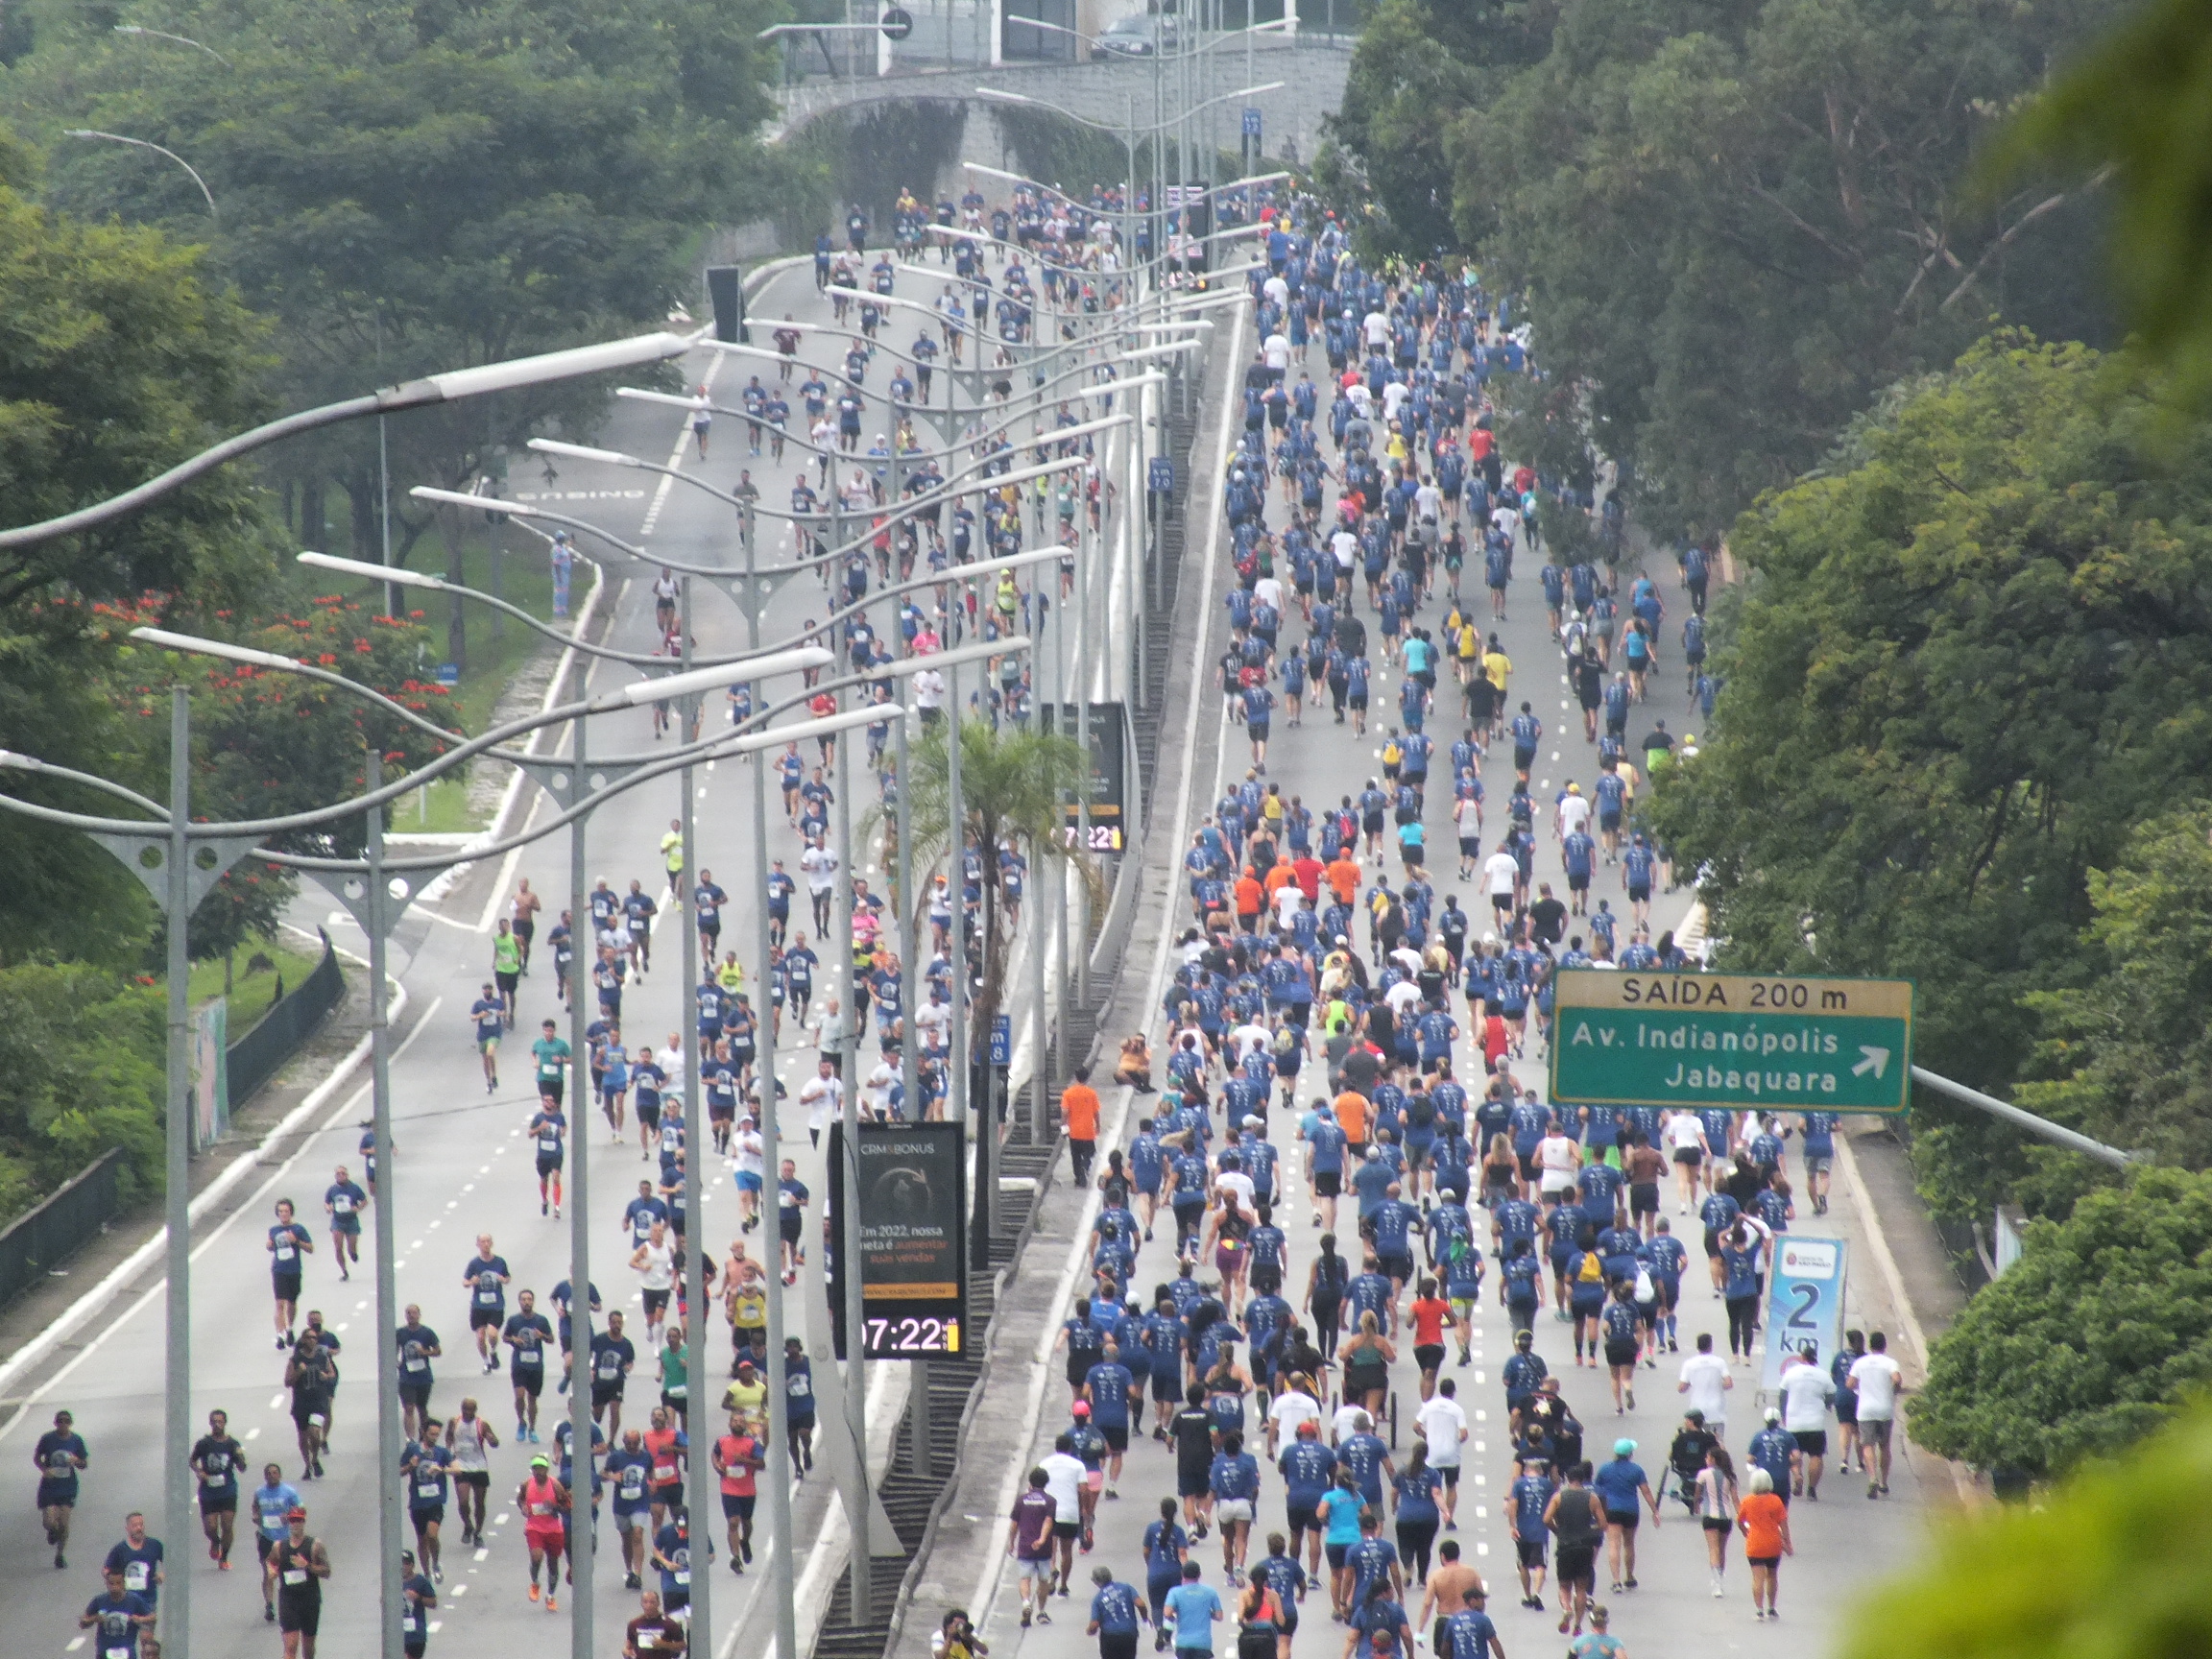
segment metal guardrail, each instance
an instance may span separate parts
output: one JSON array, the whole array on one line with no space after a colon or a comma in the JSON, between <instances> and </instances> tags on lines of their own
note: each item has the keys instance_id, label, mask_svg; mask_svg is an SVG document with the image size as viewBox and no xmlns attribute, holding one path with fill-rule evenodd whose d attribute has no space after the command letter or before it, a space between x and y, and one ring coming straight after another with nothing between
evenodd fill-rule
<instances>
[{"instance_id":1,"label":"metal guardrail","mask_svg":"<svg viewBox=\"0 0 2212 1659\"><path fill-rule=\"evenodd\" d=\"M0 1232L0 1307L11 1303L44 1279L53 1268L99 1233L117 1209L118 1175L124 1150L118 1147L109 1150L36 1207Z\"/></svg>"},{"instance_id":2,"label":"metal guardrail","mask_svg":"<svg viewBox=\"0 0 2212 1659\"><path fill-rule=\"evenodd\" d=\"M276 1001L252 1029L226 1047L226 1063L232 1104L241 1106L276 1075L344 997L345 985L336 953L327 932L320 929L325 946L322 960L306 979Z\"/></svg>"}]
</instances>

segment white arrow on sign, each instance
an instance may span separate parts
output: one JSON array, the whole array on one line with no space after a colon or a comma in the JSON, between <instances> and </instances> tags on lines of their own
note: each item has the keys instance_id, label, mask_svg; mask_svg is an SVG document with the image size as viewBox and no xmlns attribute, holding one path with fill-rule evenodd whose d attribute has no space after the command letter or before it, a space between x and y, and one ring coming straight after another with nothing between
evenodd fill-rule
<instances>
[{"instance_id":1,"label":"white arrow on sign","mask_svg":"<svg viewBox=\"0 0 2212 1659\"><path fill-rule=\"evenodd\" d=\"M1883 1047L1860 1045L1860 1052L1863 1058L1851 1068L1853 1075L1863 1075L1870 1071L1879 1079L1883 1077L1890 1051Z\"/></svg>"}]
</instances>

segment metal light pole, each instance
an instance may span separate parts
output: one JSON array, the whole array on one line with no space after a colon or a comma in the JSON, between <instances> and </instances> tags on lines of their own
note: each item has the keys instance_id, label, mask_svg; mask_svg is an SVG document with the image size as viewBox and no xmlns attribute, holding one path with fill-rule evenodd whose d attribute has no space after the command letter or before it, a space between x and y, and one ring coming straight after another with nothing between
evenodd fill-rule
<instances>
[{"instance_id":1,"label":"metal light pole","mask_svg":"<svg viewBox=\"0 0 2212 1659\"><path fill-rule=\"evenodd\" d=\"M912 886L911 806L912 784L908 717L895 719L898 801L896 811L896 884L904 1003L901 1053L901 1078L905 1116L912 1121L922 1121L922 1101L915 1034L915 1014L926 995L926 976L917 951L915 917L918 899ZM915 1474L926 1479L933 1476L929 1401L929 1366L926 1357L911 1360L909 1394L910 1466Z\"/></svg>"},{"instance_id":2,"label":"metal light pole","mask_svg":"<svg viewBox=\"0 0 2212 1659\"><path fill-rule=\"evenodd\" d=\"M384 1659L403 1659L399 1554L404 1547L397 1473L402 1453L402 1428L398 1404L397 1297L396 1271L396 1184L392 1156L389 1022L388 1018L383 809L373 805L366 812L367 909L371 993L372 1131L376 1181L373 1249L378 1336L376 1373L378 1395L377 1437L380 1479L377 1521L380 1543L380 1650ZM371 741L366 757L365 781L371 795L383 786L381 743Z\"/></svg>"},{"instance_id":3,"label":"metal light pole","mask_svg":"<svg viewBox=\"0 0 2212 1659\"><path fill-rule=\"evenodd\" d=\"M167 854L165 1167L166 1254L166 1375L164 1527L182 1552L192 1527L190 1451L192 1445L189 1174L191 1110L187 931L190 913L190 742L188 691L180 685L172 687L169 820ZM170 1583L172 1637L178 1659L190 1659L191 1573L180 1571Z\"/></svg>"},{"instance_id":4,"label":"metal light pole","mask_svg":"<svg viewBox=\"0 0 2212 1659\"><path fill-rule=\"evenodd\" d=\"M874 1617L870 1481L867 1460L863 1310L859 1281L860 1247L857 1084L862 1038L853 936L853 899L857 858L852 835L850 758L854 733L839 738L837 749L837 829L842 878L832 892L842 993L836 1020L841 1077L843 1190L848 1197L837 1219L845 1334L844 1404L856 1453L858 1498L850 1507L852 1540L849 1562L851 1617L864 1627Z\"/></svg>"},{"instance_id":5,"label":"metal light pole","mask_svg":"<svg viewBox=\"0 0 2212 1659\"><path fill-rule=\"evenodd\" d=\"M778 1659L799 1659L788 1459L790 1448L785 1347L785 1310L780 1263L772 1262L766 1276L767 1388L770 1454L767 1474L769 1569ZM769 922L764 891L756 903L756 950L760 1006L756 1012L758 1064L756 1086L759 1132L763 1142L762 1201L765 1228L774 1228L781 1162L781 1133L776 1065L776 1018L771 969ZM758 646L762 598L756 573L754 520L749 510L741 517L749 649ZM764 882L769 866L765 781L765 750L753 757L753 828L759 878ZM750 686L756 709L762 701L759 682Z\"/></svg>"},{"instance_id":6,"label":"metal light pole","mask_svg":"<svg viewBox=\"0 0 2212 1659\"><path fill-rule=\"evenodd\" d=\"M590 977L597 959L596 932L589 908L587 855L589 812L577 817L570 829L570 894L569 1073L568 1077L571 1327L570 1370L570 1563L575 1575L570 1631L571 1659L593 1659L595 1516L590 1503L593 1472L591 1393L593 1382L589 1193L589 1080L587 999L594 995ZM579 713L574 720L570 756L574 784L570 801L580 805L592 797L588 772L587 715Z\"/></svg>"},{"instance_id":7,"label":"metal light pole","mask_svg":"<svg viewBox=\"0 0 2212 1659\"><path fill-rule=\"evenodd\" d=\"M700 1080L707 1055L696 1051L684 1070L685 1208L686 1220L684 1299L689 1315L685 1332L685 1400L689 1451L686 1462L689 1513L695 1517L712 1515L719 1482L709 1458L701 1455L701 1432L711 1447L716 1437L707 1412L706 1328L706 1253L709 1247L703 1215L705 1149L700 1135ZM695 828L694 772L687 766L679 773L682 878L689 889L671 893L682 933L680 1018L692 1034L692 1048L698 1051L697 1021L689 1015L700 980L695 902L699 879ZM694 1651L713 1654L710 1575L692 1572L689 1625L695 1636ZM680 652L684 670L692 667L691 576L683 576L679 591ZM686 702L678 704L686 741L696 737Z\"/></svg>"}]
</instances>

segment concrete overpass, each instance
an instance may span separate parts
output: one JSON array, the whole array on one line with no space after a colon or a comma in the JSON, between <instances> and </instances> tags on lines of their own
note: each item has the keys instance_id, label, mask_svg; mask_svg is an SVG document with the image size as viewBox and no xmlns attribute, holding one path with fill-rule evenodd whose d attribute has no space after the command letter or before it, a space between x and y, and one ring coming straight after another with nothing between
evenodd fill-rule
<instances>
[{"instance_id":1,"label":"concrete overpass","mask_svg":"<svg viewBox=\"0 0 2212 1659\"><path fill-rule=\"evenodd\" d=\"M1118 132L1133 119L1141 132L1159 119L1155 109L1169 107L1178 66L1138 60L983 64L900 58L895 48L861 74L815 75L787 86L781 94L782 112L770 137L786 138L826 114L897 103L956 105L966 113L957 161L1005 166L1012 156L991 100L977 97L977 87L991 87L1041 100ZM1323 118L1340 107L1355 37L1308 33L1294 37L1257 36L1250 39L1252 73L1246 81L1246 42L1227 43L1204 54L1199 101L1250 84L1280 81L1284 86L1249 100L1262 114L1262 145L1267 156L1310 164L1320 141ZM1223 150L1238 149L1238 107L1227 103L1210 111L1213 138ZM908 180L919 191L938 181Z\"/></svg>"}]
</instances>

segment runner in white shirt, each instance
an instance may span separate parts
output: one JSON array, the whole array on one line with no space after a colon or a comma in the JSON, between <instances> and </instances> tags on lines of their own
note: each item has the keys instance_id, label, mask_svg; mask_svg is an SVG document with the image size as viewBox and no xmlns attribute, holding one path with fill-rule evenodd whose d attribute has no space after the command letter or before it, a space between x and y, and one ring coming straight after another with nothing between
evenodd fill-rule
<instances>
[{"instance_id":1,"label":"runner in white shirt","mask_svg":"<svg viewBox=\"0 0 2212 1659\"><path fill-rule=\"evenodd\" d=\"M1706 1428L1719 1438L1726 1438L1726 1392L1735 1385L1725 1358L1713 1352L1713 1338L1709 1332L1697 1336L1697 1352L1684 1361L1679 1371L1678 1392L1689 1396L1690 1407L1703 1413Z\"/></svg>"},{"instance_id":2,"label":"runner in white shirt","mask_svg":"<svg viewBox=\"0 0 2212 1659\"><path fill-rule=\"evenodd\" d=\"M1269 1052L1273 1036L1264 1025L1252 1022L1234 1027L1228 1034L1227 1043L1236 1063L1239 1064L1251 1054Z\"/></svg>"},{"instance_id":3,"label":"runner in white shirt","mask_svg":"<svg viewBox=\"0 0 2212 1659\"><path fill-rule=\"evenodd\" d=\"M947 1044L952 1010L949 1003L933 998L916 1009L913 1016L915 1027L923 1037L925 1049L932 1052L944 1049Z\"/></svg>"},{"instance_id":4,"label":"runner in white shirt","mask_svg":"<svg viewBox=\"0 0 2212 1659\"><path fill-rule=\"evenodd\" d=\"M828 848L823 840L817 839L806 847L800 859L800 867L806 879L814 919L815 929L818 934L828 934L830 923L830 903L833 887L841 861L837 853Z\"/></svg>"},{"instance_id":5,"label":"runner in white shirt","mask_svg":"<svg viewBox=\"0 0 2212 1659\"><path fill-rule=\"evenodd\" d=\"M1370 349L1381 349L1388 346L1390 338L1390 328L1388 317L1380 310L1373 310L1366 314L1362 323L1362 332L1366 343Z\"/></svg>"},{"instance_id":6,"label":"runner in white shirt","mask_svg":"<svg viewBox=\"0 0 2212 1659\"><path fill-rule=\"evenodd\" d=\"M1578 784L1570 783L1566 794L1559 800L1556 809L1555 834L1562 840L1568 835L1587 828L1591 811L1591 802L1580 793Z\"/></svg>"},{"instance_id":7,"label":"runner in white shirt","mask_svg":"<svg viewBox=\"0 0 2212 1659\"><path fill-rule=\"evenodd\" d=\"M1274 1463L1287 1446L1295 1441L1301 1424L1310 1421L1319 1425L1322 1411L1317 1401L1310 1394L1293 1384L1286 1384L1268 1408L1267 1427L1268 1432L1267 1460Z\"/></svg>"},{"instance_id":8,"label":"runner in white shirt","mask_svg":"<svg viewBox=\"0 0 2212 1659\"><path fill-rule=\"evenodd\" d=\"M1295 917L1304 906L1304 894L1295 881L1289 881L1279 888L1275 900L1277 927L1281 932L1288 933L1293 929Z\"/></svg>"},{"instance_id":9,"label":"runner in white shirt","mask_svg":"<svg viewBox=\"0 0 2212 1659\"><path fill-rule=\"evenodd\" d=\"M1848 1377L1858 1395L1857 1421L1863 1459L1870 1447L1875 1454L1875 1475L1866 1492L1870 1500L1887 1493L1891 1460L1891 1435L1899 1396L1905 1391L1900 1365L1887 1355L1886 1334L1876 1331L1868 1335L1868 1352L1852 1364Z\"/></svg>"},{"instance_id":10,"label":"runner in white shirt","mask_svg":"<svg viewBox=\"0 0 2212 1659\"><path fill-rule=\"evenodd\" d=\"M638 1245L630 1259L630 1265L639 1276L646 1320L646 1341L657 1345L675 1278L674 1250L668 1239L665 1223L655 1221L645 1241Z\"/></svg>"},{"instance_id":11,"label":"runner in white shirt","mask_svg":"<svg viewBox=\"0 0 2212 1659\"><path fill-rule=\"evenodd\" d=\"M899 1078L899 1070L887 1055L880 1059L865 1080L862 1104L869 1117L878 1121L885 1120L889 1114L891 1086Z\"/></svg>"},{"instance_id":12,"label":"runner in white shirt","mask_svg":"<svg viewBox=\"0 0 2212 1659\"><path fill-rule=\"evenodd\" d=\"M1662 1126L1661 1139L1675 1166L1678 1185L1679 1214L1687 1215L1698 1192L1700 1167L1713 1151L1707 1143L1702 1123L1695 1113L1683 1110L1668 1118Z\"/></svg>"},{"instance_id":13,"label":"runner in white shirt","mask_svg":"<svg viewBox=\"0 0 2212 1659\"><path fill-rule=\"evenodd\" d=\"M1555 1128L1541 1139L1536 1149L1536 1159L1540 1171L1540 1190L1544 1195L1575 1189L1581 1161L1580 1145Z\"/></svg>"},{"instance_id":14,"label":"runner in white shirt","mask_svg":"<svg viewBox=\"0 0 2212 1659\"><path fill-rule=\"evenodd\" d=\"M1455 808L1455 824L1459 845L1459 879L1472 879L1476 874L1475 860L1479 854L1483 817L1481 801L1471 797L1459 800Z\"/></svg>"},{"instance_id":15,"label":"runner in white shirt","mask_svg":"<svg viewBox=\"0 0 2212 1659\"><path fill-rule=\"evenodd\" d=\"M1792 1491L1816 1498L1826 1450L1828 1414L1837 1390L1825 1369L1816 1362L1815 1345L1808 1343L1805 1354L1787 1359L1778 1383L1782 1401L1783 1426L1797 1442Z\"/></svg>"},{"instance_id":16,"label":"runner in white shirt","mask_svg":"<svg viewBox=\"0 0 2212 1659\"><path fill-rule=\"evenodd\" d=\"M817 1075L806 1080L798 1093L799 1103L807 1108L809 1136L815 1145L819 1147L821 1132L842 1113L843 1082L834 1074L834 1062L827 1057L819 1061Z\"/></svg>"},{"instance_id":17,"label":"runner in white shirt","mask_svg":"<svg viewBox=\"0 0 2212 1659\"><path fill-rule=\"evenodd\" d=\"M742 1118L732 1140L732 1166L743 1218L743 1231L757 1230L760 1220L765 1144L755 1118L748 1115Z\"/></svg>"},{"instance_id":18,"label":"runner in white shirt","mask_svg":"<svg viewBox=\"0 0 2212 1659\"><path fill-rule=\"evenodd\" d=\"M1214 1180L1214 1190L1247 1218L1255 1218L1257 1211L1254 1186L1250 1175L1240 1168L1233 1169L1223 1168L1216 1173ZM1223 1157L1233 1154L1236 1149L1232 1147L1224 1149Z\"/></svg>"},{"instance_id":19,"label":"runner in white shirt","mask_svg":"<svg viewBox=\"0 0 2212 1659\"><path fill-rule=\"evenodd\" d=\"M1455 1399L1455 1380L1447 1377L1437 1383L1437 1392L1422 1404L1414 1418L1415 1431L1426 1440L1428 1465L1438 1472L1443 1483L1440 1500L1444 1523L1448 1528L1455 1525L1455 1514L1463 1446L1469 1434L1466 1413Z\"/></svg>"},{"instance_id":20,"label":"runner in white shirt","mask_svg":"<svg viewBox=\"0 0 2212 1659\"><path fill-rule=\"evenodd\" d=\"M1518 861L1511 853L1501 850L1492 854L1485 862L1482 875L1486 890L1502 924L1509 921L1514 907L1514 894L1521 875Z\"/></svg>"},{"instance_id":21,"label":"runner in white shirt","mask_svg":"<svg viewBox=\"0 0 2212 1659\"><path fill-rule=\"evenodd\" d=\"M1390 1008L1394 1019L1401 1022L1412 1017L1410 1011L1421 1003L1422 998L1418 986L1408 980L1401 979L1392 985L1384 994L1384 1000Z\"/></svg>"}]
</instances>

